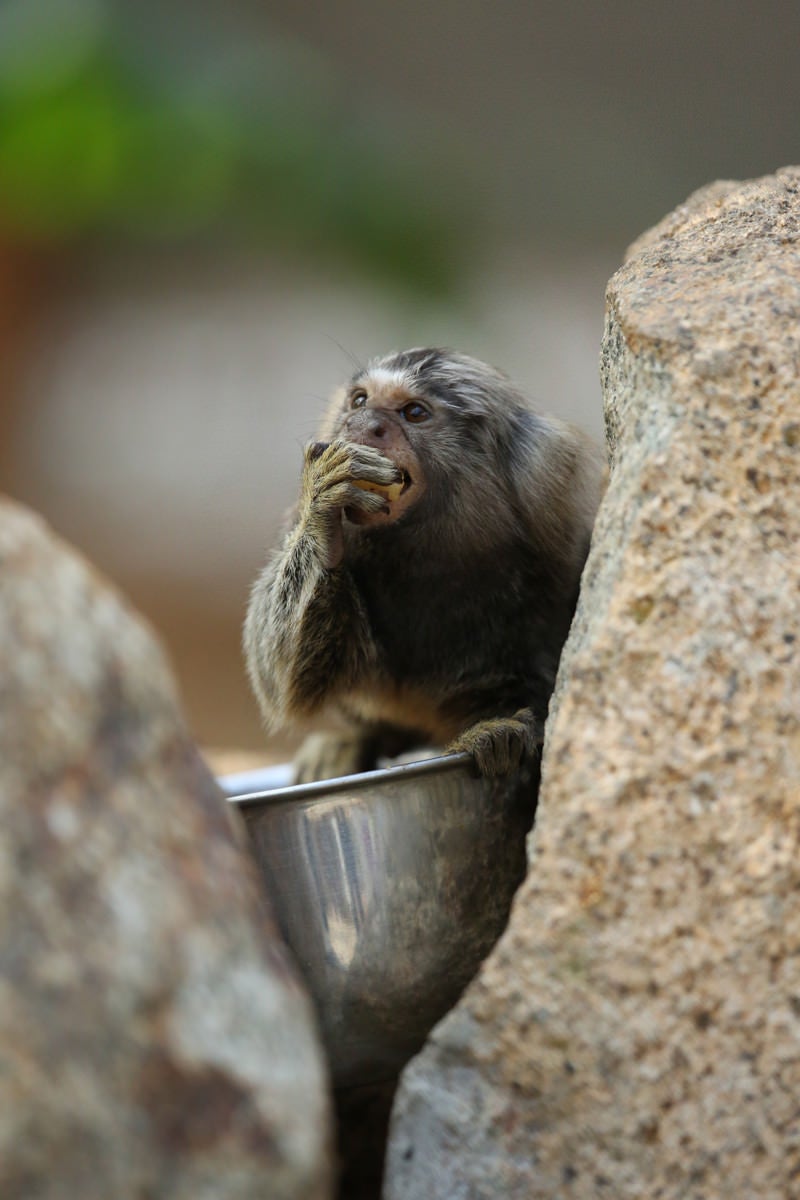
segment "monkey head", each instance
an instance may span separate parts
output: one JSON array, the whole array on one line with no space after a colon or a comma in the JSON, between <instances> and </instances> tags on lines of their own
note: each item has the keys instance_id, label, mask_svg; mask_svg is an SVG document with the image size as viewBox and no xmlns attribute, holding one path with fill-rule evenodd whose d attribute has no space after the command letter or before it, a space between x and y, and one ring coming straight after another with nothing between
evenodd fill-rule
<instances>
[{"instance_id":1,"label":"monkey head","mask_svg":"<svg viewBox=\"0 0 800 1200\"><path fill-rule=\"evenodd\" d=\"M335 393L319 434L328 442L334 438L375 448L398 467L399 482L386 497L386 511L371 514L348 510L346 515L354 524L389 525L410 513L425 497L424 520L448 508L462 513L473 506L476 497L485 522L487 515L484 499L496 504L497 491L508 470L501 445L506 439L498 436L507 424L510 438L514 405L503 404L503 392L512 389L509 380L483 363L448 350L425 348L391 354L371 362ZM528 411L520 397L519 412ZM480 496L488 486L491 497Z\"/></svg>"},{"instance_id":2,"label":"monkey head","mask_svg":"<svg viewBox=\"0 0 800 1200\"><path fill-rule=\"evenodd\" d=\"M573 513L596 504L596 488L581 467L586 455L572 430L557 419L537 412L504 374L478 360L453 351L434 348L417 348L375 359L334 394L319 433L327 441L337 438L374 447L397 466L400 491L387 501L385 511L374 514L346 512L351 523L372 526L402 524L435 529L439 537L446 526L471 529L472 545L489 545L523 523L532 542L560 557L572 558Z\"/></svg>"}]
</instances>

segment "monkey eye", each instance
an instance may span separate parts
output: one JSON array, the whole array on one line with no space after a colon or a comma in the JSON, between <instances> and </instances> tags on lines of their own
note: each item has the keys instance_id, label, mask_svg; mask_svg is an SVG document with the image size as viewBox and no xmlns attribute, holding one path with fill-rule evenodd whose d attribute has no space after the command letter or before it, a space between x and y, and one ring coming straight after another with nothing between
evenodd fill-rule
<instances>
[{"instance_id":1,"label":"monkey eye","mask_svg":"<svg viewBox=\"0 0 800 1200\"><path fill-rule=\"evenodd\" d=\"M367 394L365 390L359 389L352 393L350 400L350 404L351 408L359 408L364 407L367 401Z\"/></svg>"},{"instance_id":2,"label":"monkey eye","mask_svg":"<svg viewBox=\"0 0 800 1200\"><path fill-rule=\"evenodd\" d=\"M417 402L410 402L400 410L406 421L413 423L420 423L429 419L431 414L426 407Z\"/></svg>"}]
</instances>

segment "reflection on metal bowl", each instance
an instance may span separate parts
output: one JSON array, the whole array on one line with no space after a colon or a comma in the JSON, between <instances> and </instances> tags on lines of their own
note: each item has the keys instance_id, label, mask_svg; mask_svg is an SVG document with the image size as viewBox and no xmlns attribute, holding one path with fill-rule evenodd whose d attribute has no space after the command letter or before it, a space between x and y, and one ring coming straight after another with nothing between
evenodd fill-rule
<instances>
[{"instance_id":1,"label":"reflection on metal bowl","mask_svg":"<svg viewBox=\"0 0 800 1200\"><path fill-rule=\"evenodd\" d=\"M494 780L473 777L467 755L435 758L320 783L274 787L288 778L289 768L278 768L274 776L251 773L220 780L245 822L280 927L314 997L336 1088L391 1078L420 1047L433 1025L451 1008L506 925L512 897L526 870L525 839L535 810L536 782L529 771Z\"/></svg>"}]
</instances>

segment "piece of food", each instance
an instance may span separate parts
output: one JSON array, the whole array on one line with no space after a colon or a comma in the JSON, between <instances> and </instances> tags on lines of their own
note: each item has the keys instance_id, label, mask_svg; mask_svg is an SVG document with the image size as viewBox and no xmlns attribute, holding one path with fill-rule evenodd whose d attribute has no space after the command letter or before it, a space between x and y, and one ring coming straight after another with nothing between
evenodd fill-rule
<instances>
[{"instance_id":1,"label":"piece of food","mask_svg":"<svg viewBox=\"0 0 800 1200\"><path fill-rule=\"evenodd\" d=\"M365 480L355 479L353 482L355 486L362 490L384 495L389 502L397 500L404 490L405 485L405 481L402 479L398 482L385 485Z\"/></svg>"}]
</instances>

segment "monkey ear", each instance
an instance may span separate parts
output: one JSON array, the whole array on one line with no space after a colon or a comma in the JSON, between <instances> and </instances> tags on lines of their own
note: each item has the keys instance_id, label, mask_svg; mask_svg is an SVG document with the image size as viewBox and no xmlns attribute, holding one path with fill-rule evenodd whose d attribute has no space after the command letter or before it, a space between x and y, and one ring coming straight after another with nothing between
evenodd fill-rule
<instances>
[{"instance_id":1,"label":"monkey ear","mask_svg":"<svg viewBox=\"0 0 800 1200\"><path fill-rule=\"evenodd\" d=\"M597 507L605 486L606 468L602 448L580 429L552 417L533 414L533 422L527 427L527 437L520 437L521 452L514 457L512 471L528 529L535 543L543 547L554 559L571 568L585 558Z\"/></svg>"},{"instance_id":2,"label":"monkey ear","mask_svg":"<svg viewBox=\"0 0 800 1200\"><path fill-rule=\"evenodd\" d=\"M546 430L542 429L543 422L537 414L527 410L517 410L509 414L500 434L498 450L516 492L522 497L528 496L533 488L539 494L540 477L545 460L542 452L547 441Z\"/></svg>"}]
</instances>

